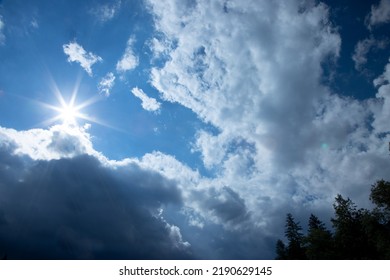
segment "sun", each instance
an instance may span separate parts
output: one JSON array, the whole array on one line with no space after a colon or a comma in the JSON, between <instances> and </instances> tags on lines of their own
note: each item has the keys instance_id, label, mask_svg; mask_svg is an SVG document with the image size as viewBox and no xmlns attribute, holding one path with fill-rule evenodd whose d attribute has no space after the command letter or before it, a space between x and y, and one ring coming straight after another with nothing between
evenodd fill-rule
<instances>
[{"instance_id":1,"label":"sun","mask_svg":"<svg viewBox=\"0 0 390 280\"><path fill-rule=\"evenodd\" d=\"M73 124L77 123L77 118L83 118L83 115L80 113L78 108L72 104L65 104L58 110L59 114L58 116L60 120L61 119L64 124Z\"/></svg>"},{"instance_id":2,"label":"sun","mask_svg":"<svg viewBox=\"0 0 390 280\"><path fill-rule=\"evenodd\" d=\"M94 123L117 130L121 130L110 125L105 122L82 111L93 104L103 99L102 95L94 95L80 103L76 101L79 92L79 88L81 80L81 76L80 75L75 84L72 92L64 95L60 90L57 85L55 81L50 77L49 78L50 83L53 93L57 100L57 105L47 103L35 100L33 101L44 107L49 109L55 112L56 114L50 118L43 121L39 125L50 126L56 123L62 124L64 128L71 127L77 127L81 125L87 124Z\"/></svg>"},{"instance_id":3,"label":"sun","mask_svg":"<svg viewBox=\"0 0 390 280\"><path fill-rule=\"evenodd\" d=\"M57 106L45 103L40 102L41 105L52 110L56 112L55 116L43 122L43 124L50 125L54 123L59 122L66 126L77 126L79 125L78 121L82 120L86 121L95 122L99 122L82 112L81 110L98 101L98 99L94 97L87 100L80 104L77 104L76 99L76 95L74 92L71 96L70 100L67 102L61 93L59 91L56 95L58 102Z\"/></svg>"}]
</instances>

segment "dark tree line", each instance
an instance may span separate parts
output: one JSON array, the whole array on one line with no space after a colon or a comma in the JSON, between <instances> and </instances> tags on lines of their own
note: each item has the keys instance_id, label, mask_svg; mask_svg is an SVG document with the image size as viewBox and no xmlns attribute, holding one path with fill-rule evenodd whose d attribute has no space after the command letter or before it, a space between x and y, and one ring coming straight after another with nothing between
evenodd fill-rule
<instances>
[{"instance_id":1,"label":"dark tree line","mask_svg":"<svg viewBox=\"0 0 390 280\"><path fill-rule=\"evenodd\" d=\"M337 195L333 206L335 211L334 216L331 220L333 229L332 231L328 230L323 222L318 219L315 215L311 214L308 223L308 230L305 236L299 222L295 221L294 217L289 213L286 218L285 233L287 244L279 239L276 244L277 259L386 259L390 259L390 182L380 180L373 185L371 189L370 199L376 207L373 210L359 209L349 198L345 199L341 195Z\"/></svg>"}]
</instances>

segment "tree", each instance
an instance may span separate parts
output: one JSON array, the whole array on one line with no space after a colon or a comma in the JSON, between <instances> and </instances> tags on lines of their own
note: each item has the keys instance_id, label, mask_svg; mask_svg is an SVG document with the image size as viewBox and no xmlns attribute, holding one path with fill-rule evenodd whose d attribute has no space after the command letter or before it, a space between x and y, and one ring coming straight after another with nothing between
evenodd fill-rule
<instances>
[{"instance_id":1,"label":"tree","mask_svg":"<svg viewBox=\"0 0 390 280\"><path fill-rule=\"evenodd\" d=\"M288 213L286 219L286 224L285 235L288 241L287 250L286 249L288 259L305 259L305 251L303 247L303 238L302 227L296 222L295 221L291 213Z\"/></svg>"},{"instance_id":2,"label":"tree","mask_svg":"<svg viewBox=\"0 0 390 280\"><path fill-rule=\"evenodd\" d=\"M288 241L287 247L280 239L276 244L277 256L278 259L384 259L390 259L390 182L380 180L375 183L371 189L370 199L376 206L373 210L359 209L349 198L345 199L340 194L336 196L333 206L336 215L331 220L334 232L329 231L325 226L325 224L312 214L309 219L307 236L303 235L301 226L296 222L291 214L287 214L285 229L285 235Z\"/></svg>"},{"instance_id":3,"label":"tree","mask_svg":"<svg viewBox=\"0 0 390 280\"><path fill-rule=\"evenodd\" d=\"M389 227L390 227L390 182L387 182L383 180L379 180L381 181L377 181L377 183L372 186L371 190L370 199L376 206L374 210L374 214L376 214L381 223Z\"/></svg>"},{"instance_id":4,"label":"tree","mask_svg":"<svg viewBox=\"0 0 390 280\"><path fill-rule=\"evenodd\" d=\"M336 258L345 259L374 259L376 255L376 251L368 239L364 225L365 225L364 221L368 219L370 214L368 210L361 209L357 209L356 205L348 198L344 199L340 194L336 196L334 205L335 213L335 218L331 219L335 232L335 245L337 249L337 254Z\"/></svg>"},{"instance_id":5,"label":"tree","mask_svg":"<svg viewBox=\"0 0 390 280\"><path fill-rule=\"evenodd\" d=\"M276 259L279 260L283 260L287 259L287 252L286 247L283 241L279 239L278 240L276 244L276 253L277 255Z\"/></svg>"},{"instance_id":6,"label":"tree","mask_svg":"<svg viewBox=\"0 0 390 280\"><path fill-rule=\"evenodd\" d=\"M390 210L390 182L387 182L383 180L382 180L375 182L377 183L373 185L371 189L370 200L377 205L377 206L387 210Z\"/></svg>"},{"instance_id":7,"label":"tree","mask_svg":"<svg viewBox=\"0 0 390 280\"><path fill-rule=\"evenodd\" d=\"M305 237L306 251L306 255L308 259L334 259L334 245L332 233L326 229L325 224L321 221L315 215L311 214L309 221L308 235Z\"/></svg>"},{"instance_id":8,"label":"tree","mask_svg":"<svg viewBox=\"0 0 390 280\"><path fill-rule=\"evenodd\" d=\"M372 239L376 247L378 253L378 257L385 259L390 259L390 183L383 180L379 180L372 186L371 190L370 199L376 206L372 212L370 218L365 221L365 227L370 239Z\"/></svg>"}]
</instances>

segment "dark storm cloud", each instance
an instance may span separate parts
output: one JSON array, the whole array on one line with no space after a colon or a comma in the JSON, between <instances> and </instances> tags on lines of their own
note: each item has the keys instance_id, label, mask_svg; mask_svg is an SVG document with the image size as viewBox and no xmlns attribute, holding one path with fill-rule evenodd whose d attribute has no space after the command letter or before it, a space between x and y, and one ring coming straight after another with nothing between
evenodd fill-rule
<instances>
[{"instance_id":1,"label":"dark storm cloud","mask_svg":"<svg viewBox=\"0 0 390 280\"><path fill-rule=\"evenodd\" d=\"M209 198L205 199L204 206L214 215L221 219L223 223L239 223L243 222L249 218L249 214L247 210L245 205L245 201L241 198L237 192L228 187L224 187L219 191L211 189L209 193Z\"/></svg>"},{"instance_id":2,"label":"dark storm cloud","mask_svg":"<svg viewBox=\"0 0 390 280\"><path fill-rule=\"evenodd\" d=\"M168 224L159 214L159 208L165 205L181 205L181 195L174 183L153 172L143 170L135 165L113 169L103 166L95 157L83 155L72 158L46 161L33 161L13 155L15 146L3 144L0 144L0 256L6 254L9 259L140 259L190 258L189 244L182 241L177 228Z\"/></svg>"}]
</instances>

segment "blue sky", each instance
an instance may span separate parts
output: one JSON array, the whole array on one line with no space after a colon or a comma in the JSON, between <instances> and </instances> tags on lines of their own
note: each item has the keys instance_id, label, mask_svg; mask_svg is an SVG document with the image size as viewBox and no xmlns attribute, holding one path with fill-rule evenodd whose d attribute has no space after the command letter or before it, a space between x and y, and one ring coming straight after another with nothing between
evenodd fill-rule
<instances>
[{"instance_id":1,"label":"blue sky","mask_svg":"<svg viewBox=\"0 0 390 280\"><path fill-rule=\"evenodd\" d=\"M390 56L389 45L390 1L234 1L170 1L140 0L32 1L0 1L0 252L12 258L157 258L228 259L273 258L276 239L282 238L285 215L289 212L304 222L312 212L327 222L332 214L332 201L338 193L349 197L361 207L370 207L368 196L371 184L380 179L390 180L388 152L390 105Z\"/></svg>"}]
</instances>

